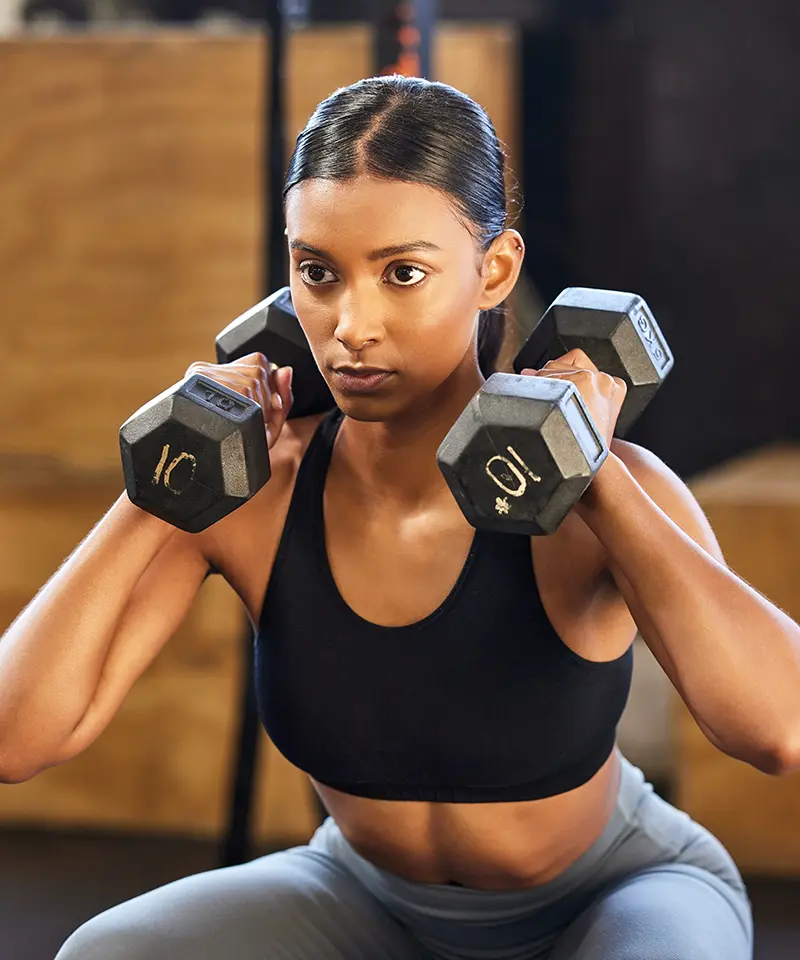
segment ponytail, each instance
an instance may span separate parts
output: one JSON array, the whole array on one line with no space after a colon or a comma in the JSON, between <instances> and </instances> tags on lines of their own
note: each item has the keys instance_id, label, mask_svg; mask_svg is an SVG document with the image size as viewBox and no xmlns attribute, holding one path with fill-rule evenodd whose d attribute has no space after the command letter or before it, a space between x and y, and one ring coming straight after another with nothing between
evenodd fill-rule
<instances>
[{"instance_id":1,"label":"ponytail","mask_svg":"<svg viewBox=\"0 0 800 960\"><path fill-rule=\"evenodd\" d=\"M504 340L506 314L503 306L497 306L488 310L481 311L479 322L477 341L478 361L482 375L487 378L496 371L496 366Z\"/></svg>"}]
</instances>

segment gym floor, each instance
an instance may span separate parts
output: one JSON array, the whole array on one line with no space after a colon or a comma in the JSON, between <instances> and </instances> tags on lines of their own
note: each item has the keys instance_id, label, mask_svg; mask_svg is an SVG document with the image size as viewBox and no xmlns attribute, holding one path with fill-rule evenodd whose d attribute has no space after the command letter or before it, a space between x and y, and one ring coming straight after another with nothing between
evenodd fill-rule
<instances>
[{"instance_id":1,"label":"gym floor","mask_svg":"<svg viewBox=\"0 0 800 960\"><path fill-rule=\"evenodd\" d=\"M0 960L52 960L61 944L75 928L90 917L122 901L186 875L218 867L218 847L213 842L176 839L149 838L96 833L67 833L26 830L5 830L0 834ZM795 960L800 954L800 882L751 880L748 884L754 907L756 934L755 960Z\"/></svg>"}]
</instances>

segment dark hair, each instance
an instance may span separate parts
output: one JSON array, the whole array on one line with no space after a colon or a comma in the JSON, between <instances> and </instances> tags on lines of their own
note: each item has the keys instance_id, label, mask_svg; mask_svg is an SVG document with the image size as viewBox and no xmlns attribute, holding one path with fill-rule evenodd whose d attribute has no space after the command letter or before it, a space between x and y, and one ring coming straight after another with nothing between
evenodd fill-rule
<instances>
[{"instance_id":1,"label":"dark hair","mask_svg":"<svg viewBox=\"0 0 800 960\"><path fill-rule=\"evenodd\" d=\"M308 178L349 179L362 173L394 180L421 183L448 193L466 226L484 251L506 227L505 155L493 125L485 110L467 95L444 83L395 75L367 78L336 91L319 104L299 135L290 161L282 197L296 184ZM505 315L502 306L481 312L478 335L478 361L484 377L494 372L505 331Z\"/></svg>"}]
</instances>

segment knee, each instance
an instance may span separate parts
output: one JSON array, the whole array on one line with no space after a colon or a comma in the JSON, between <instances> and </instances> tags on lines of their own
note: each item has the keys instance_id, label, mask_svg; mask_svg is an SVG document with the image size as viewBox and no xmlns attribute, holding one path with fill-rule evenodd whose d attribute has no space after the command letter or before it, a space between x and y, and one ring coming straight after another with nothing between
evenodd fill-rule
<instances>
[{"instance_id":1,"label":"knee","mask_svg":"<svg viewBox=\"0 0 800 960\"><path fill-rule=\"evenodd\" d=\"M166 960L170 953L162 932L157 932L140 923L134 925L112 922L104 913L81 925L64 943L54 960L146 960Z\"/></svg>"}]
</instances>

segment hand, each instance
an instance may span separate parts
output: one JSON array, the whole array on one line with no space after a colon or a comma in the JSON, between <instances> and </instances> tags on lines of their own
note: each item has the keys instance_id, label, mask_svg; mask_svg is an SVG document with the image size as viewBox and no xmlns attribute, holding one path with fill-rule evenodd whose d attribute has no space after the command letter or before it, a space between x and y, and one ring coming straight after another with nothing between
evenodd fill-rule
<instances>
[{"instance_id":1,"label":"hand","mask_svg":"<svg viewBox=\"0 0 800 960\"><path fill-rule=\"evenodd\" d=\"M594 423L610 449L611 442L618 417L627 392L627 385L622 379L600 372L585 352L579 349L573 349L557 360L548 361L541 370L526 368L521 371L522 375L546 377L571 381L580 393Z\"/></svg>"},{"instance_id":2,"label":"hand","mask_svg":"<svg viewBox=\"0 0 800 960\"><path fill-rule=\"evenodd\" d=\"M280 434L293 402L292 387L293 368L289 367L279 367L269 362L264 353L256 352L225 364L216 364L201 362L193 362L186 371L185 378L199 374L227 387L259 404L263 409L268 448L272 449Z\"/></svg>"}]
</instances>

